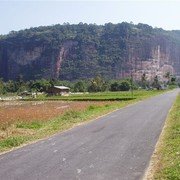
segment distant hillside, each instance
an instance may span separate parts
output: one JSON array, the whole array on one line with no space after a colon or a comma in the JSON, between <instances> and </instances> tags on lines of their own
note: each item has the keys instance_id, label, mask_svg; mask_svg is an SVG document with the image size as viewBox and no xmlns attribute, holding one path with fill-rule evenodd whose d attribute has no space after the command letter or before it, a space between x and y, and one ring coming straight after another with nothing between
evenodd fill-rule
<instances>
[{"instance_id":1,"label":"distant hillside","mask_svg":"<svg viewBox=\"0 0 180 180\"><path fill-rule=\"evenodd\" d=\"M150 80L157 74L161 79L167 71L173 74L180 75L180 31L166 31L162 29L152 28L151 26L144 24L140 24L136 25L122 22L124 23L116 24L109 23L104 25L86 24L81 23L77 25L73 25L67 24L33 28L16 32L12 32L5 36L0 36L0 77L5 80L14 79L21 75L26 80L44 78L52 78L64 80L72 80L90 78L98 74L102 75L104 78L119 79L130 76L132 72L135 79L140 79L144 72Z\"/></svg>"}]
</instances>

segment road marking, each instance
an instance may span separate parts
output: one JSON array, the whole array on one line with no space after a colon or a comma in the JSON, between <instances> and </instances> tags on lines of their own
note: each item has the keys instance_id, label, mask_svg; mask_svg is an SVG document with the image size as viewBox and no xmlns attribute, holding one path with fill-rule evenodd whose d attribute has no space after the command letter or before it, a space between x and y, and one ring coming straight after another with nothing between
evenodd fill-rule
<instances>
[{"instance_id":1,"label":"road marking","mask_svg":"<svg viewBox=\"0 0 180 180\"><path fill-rule=\"evenodd\" d=\"M77 173L80 174L81 173L81 169L77 169Z\"/></svg>"},{"instance_id":2,"label":"road marking","mask_svg":"<svg viewBox=\"0 0 180 180\"><path fill-rule=\"evenodd\" d=\"M94 168L94 165L92 164L88 167L93 168Z\"/></svg>"}]
</instances>

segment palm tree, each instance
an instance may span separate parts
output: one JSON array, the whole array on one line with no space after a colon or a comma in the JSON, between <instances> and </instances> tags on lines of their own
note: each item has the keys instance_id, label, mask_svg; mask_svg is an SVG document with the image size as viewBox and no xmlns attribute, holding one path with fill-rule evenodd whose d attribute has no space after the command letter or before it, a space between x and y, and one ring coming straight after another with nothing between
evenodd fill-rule
<instances>
[{"instance_id":1,"label":"palm tree","mask_svg":"<svg viewBox=\"0 0 180 180\"><path fill-rule=\"evenodd\" d=\"M141 80L142 88L146 88L147 84L147 78L145 73L143 73L142 77L141 75Z\"/></svg>"},{"instance_id":2,"label":"palm tree","mask_svg":"<svg viewBox=\"0 0 180 180\"><path fill-rule=\"evenodd\" d=\"M168 85L170 82L171 76L170 72L165 72L167 73L163 76L168 80L167 83Z\"/></svg>"}]
</instances>

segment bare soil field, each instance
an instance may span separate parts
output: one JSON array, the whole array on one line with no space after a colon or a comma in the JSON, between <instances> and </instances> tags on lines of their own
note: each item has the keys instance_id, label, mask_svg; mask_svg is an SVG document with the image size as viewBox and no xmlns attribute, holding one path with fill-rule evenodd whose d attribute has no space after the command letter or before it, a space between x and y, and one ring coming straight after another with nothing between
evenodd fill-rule
<instances>
[{"instance_id":1,"label":"bare soil field","mask_svg":"<svg viewBox=\"0 0 180 180\"><path fill-rule=\"evenodd\" d=\"M29 122L37 120L44 121L46 121L63 114L69 110L82 111L86 109L91 105L102 106L106 104L110 104L107 102L87 102L89 101L83 102L77 102L49 101L48 102L42 101L32 102L16 101L10 101L6 102L0 102L0 129L5 124L9 124L17 122Z\"/></svg>"}]
</instances>

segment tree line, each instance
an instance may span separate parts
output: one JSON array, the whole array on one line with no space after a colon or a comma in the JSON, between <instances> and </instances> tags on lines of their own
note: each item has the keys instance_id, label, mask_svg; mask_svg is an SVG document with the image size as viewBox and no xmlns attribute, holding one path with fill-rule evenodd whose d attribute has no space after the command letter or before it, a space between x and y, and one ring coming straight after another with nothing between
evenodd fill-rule
<instances>
[{"instance_id":1,"label":"tree line","mask_svg":"<svg viewBox=\"0 0 180 180\"><path fill-rule=\"evenodd\" d=\"M171 86L180 86L180 82L173 76L168 73L166 74L167 80L166 82L160 82L157 76L155 76L153 81L151 82L148 81L145 74L143 74L140 81L135 81L134 82L132 78L128 78L121 80L106 80L101 76L97 76L93 78L84 80L73 81L63 81L52 79L44 79L25 81L24 80L20 78L16 81L10 80L6 82L4 82L1 78L0 81L0 94L15 93L19 94L20 93L25 91L32 92L45 92L51 87L56 85L57 86L66 86L70 88L72 93L73 92L93 92L114 91L128 91L131 89L149 89L153 88L160 89L163 87Z\"/></svg>"}]
</instances>

